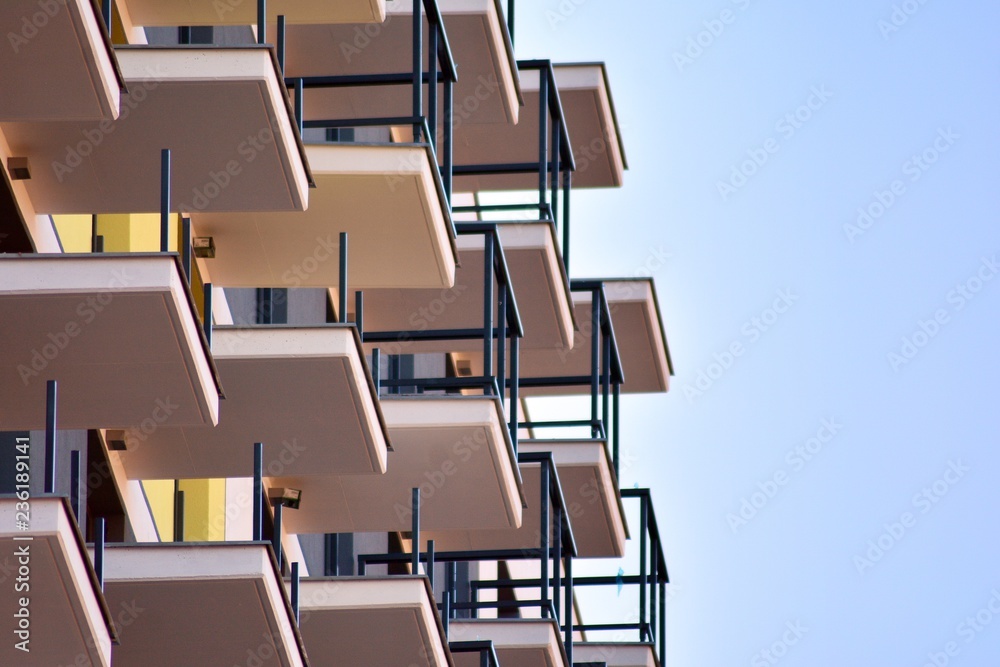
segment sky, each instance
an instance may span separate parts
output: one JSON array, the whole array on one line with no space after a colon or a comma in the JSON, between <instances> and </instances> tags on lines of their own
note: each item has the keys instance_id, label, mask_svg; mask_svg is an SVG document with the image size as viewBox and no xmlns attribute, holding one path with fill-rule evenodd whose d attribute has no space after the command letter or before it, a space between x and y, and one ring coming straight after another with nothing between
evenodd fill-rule
<instances>
[{"instance_id":1,"label":"sky","mask_svg":"<svg viewBox=\"0 0 1000 667\"><path fill-rule=\"evenodd\" d=\"M992 665L1000 662L1000 447L997 332L1000 316L1000 220L998 91L1000 4L969 0L844 0L834 3L725 0L622 3L609 0L519 0L514 47L518 58L606 62L630 168L620 190L573 191L573 277L634 275L663 253L669 256L654 274L676 373L667 395L627 396L622 407L622 441L628 462L620 486L651 486L672 580L667 636L670 667L781 666ZM624 614L630 600L613 592L584 598L585 621ZM536 419L571 409L565 400L533 404ZM614 573L617 563L590 563L589 570Z\"/></svg>"}]
</instances>

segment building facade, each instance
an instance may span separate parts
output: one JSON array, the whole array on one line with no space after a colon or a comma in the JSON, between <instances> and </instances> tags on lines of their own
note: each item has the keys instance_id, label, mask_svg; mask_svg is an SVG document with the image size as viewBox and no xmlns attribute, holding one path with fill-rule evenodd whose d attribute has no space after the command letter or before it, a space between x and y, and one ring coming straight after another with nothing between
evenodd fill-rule
<instances>
[{"instance_id":1,"label":"building facade","mask_svg":"<svg viewBox=\"0 0 1000 667\"><path fill-rule=\"evenodd\" d=\"M1 50L0 147L4 177L0 200L0 617L7 619L0 664L54 666L262 665L640 667L664 664L668 573L649 489L620 489L620 406L630 393L666 393L673 371L654 285L649 279L577 278L570 270L572 190L621 187L627 164L604 65L515 59L514 4L491 0L214 0L9 0L0 9L9 47ZM576 595L582 586L638 590L636 613L615 623L593 623ZM627 539L638 544L638 559L616 576L573 576L579 559L623 559ZM580 412L556 421L531 418L533 398L571 395Z\"/></svg>"}]
</instances>

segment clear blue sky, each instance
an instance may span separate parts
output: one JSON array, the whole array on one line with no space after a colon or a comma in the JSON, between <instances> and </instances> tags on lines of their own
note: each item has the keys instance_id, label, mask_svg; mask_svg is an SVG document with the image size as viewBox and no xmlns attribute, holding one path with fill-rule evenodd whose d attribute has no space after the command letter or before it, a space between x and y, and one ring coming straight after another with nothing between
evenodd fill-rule
<instances>
[{"instance_id":1,"label":"clear blue sky","mask_svg":"<svg viewBox=\"0 0 1000 667\"><path fill-rule=\"evenodd\" d=\"M998 401L1000 273L983 258L1000 257L999 94L1000 4L973 0L906 0L893 24L894 0L847 0L831 3L748 0L625 3L608 0L519 0L517 7L516 55L566 61L606 60L631 168L621 190L574 193L574 276L631 275L661 246L672 258L655 276L677 373L668 396L629 397L623 408L623 442L636 462L623 473L622 486L652 486L676 589L668 611L668 663L673 667L757 665L863 666L994 665L1000 660L1000 617L988 608L1000 584L1000 437ZM808 461L793 452L819 433L829 441ZM724 369L711 367L723 354L736 341L744 352ZM744 525L735 522L744 499L762 506ZM782 290L792 294L784 314L767 313ZM783 481L770 499L752 495L776 476ZM701 34L702 51L685 52L709 21L719 35ZM867 566L869 540L891 548ZM784 638L797 642L777 647L780 659L759 653ZM761 166L745 165L746 182L732 174L755 155ZM830 418L838 425L831 440L821 427ZM859 207L879 215L858 225ZM786 632L788 623L801 623L801 639ZM623 602L610 597L603 612ZM603 617L591 603L588 618Z\"/></svg>"}]
</instances>

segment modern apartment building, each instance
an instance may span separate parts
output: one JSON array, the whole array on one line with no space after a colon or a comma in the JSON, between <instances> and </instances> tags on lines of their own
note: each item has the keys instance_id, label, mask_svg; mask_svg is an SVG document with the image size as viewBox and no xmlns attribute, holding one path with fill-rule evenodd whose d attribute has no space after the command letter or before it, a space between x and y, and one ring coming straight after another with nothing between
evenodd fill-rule
<instances>
[{"instance_id":1,"label":"modern apartment building","mask_svg":"<svg viewBox=\"0 0 1000 667\"><path fill-rule=\"evenodd\" d=\"M576 278L571 271L571 202L574 189L621 187L627 164L604 65L515 59L514 4L491 0L5 0L0 9L7 44L0 46L0 549L0 666L359 666L645 667L664 664L668 573L649 489L620 489L620 407L630 393L667 392L673 370L652 280ZM576 595L582 586L638 590L636 612L615 623L594 623ZM616 576L573 576L579 559L622 559L628 539L638 545L638 558ZM532 419L532 398L576 395L582 411L555 422Z\"/></svg>"}]
</instances>

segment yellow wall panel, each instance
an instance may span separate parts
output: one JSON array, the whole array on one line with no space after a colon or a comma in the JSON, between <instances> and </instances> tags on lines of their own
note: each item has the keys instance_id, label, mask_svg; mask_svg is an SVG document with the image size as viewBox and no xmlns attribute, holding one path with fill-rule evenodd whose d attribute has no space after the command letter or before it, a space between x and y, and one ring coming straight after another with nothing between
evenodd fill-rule
<instances>
[{"instance_id":1,"label":"yellow wall panel","mask_svg":"<svg viewBox=\"0 0 1000 667\"><path fill-rule=\"evenodd\" d=\"M54 215L52 218L64 252L71 253L89 253L91 249L92 215Z\"/></svg>"},{"instance_id":2,"label":"yellow wall panel","mask_svg":"<svg viewBox=\"0 0 1000 667\"><path fill-rule=\"evenodd\" d=\"M148 503L150 507L160 540L164 542L173 541L174 535L173 531L174 521L174 480L144 480L142 484Z\"/></svg>"}]
</instances>

